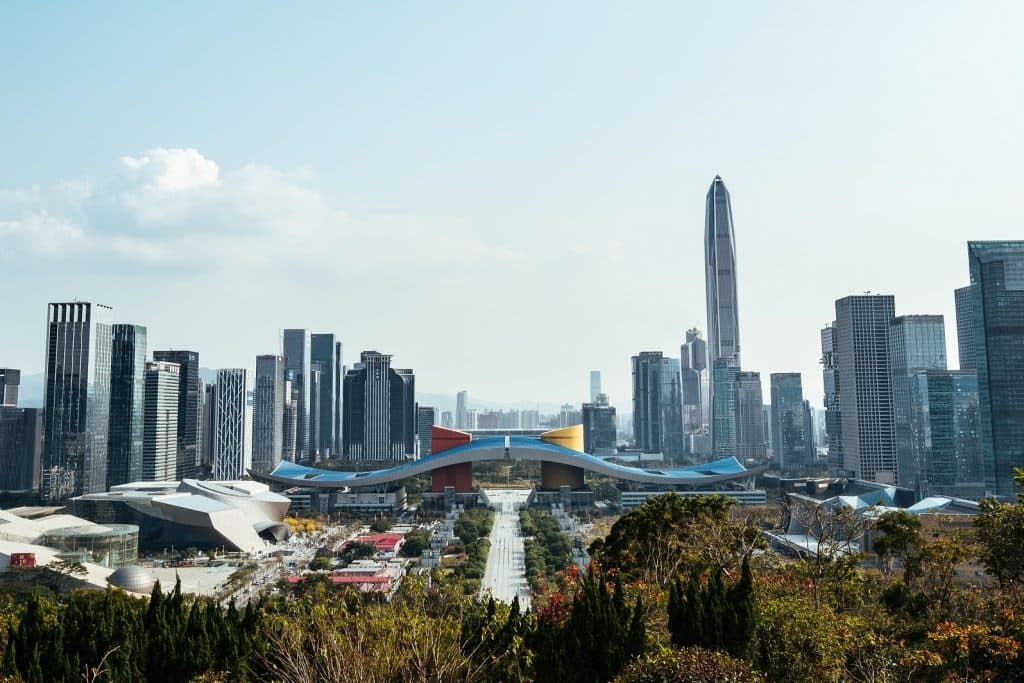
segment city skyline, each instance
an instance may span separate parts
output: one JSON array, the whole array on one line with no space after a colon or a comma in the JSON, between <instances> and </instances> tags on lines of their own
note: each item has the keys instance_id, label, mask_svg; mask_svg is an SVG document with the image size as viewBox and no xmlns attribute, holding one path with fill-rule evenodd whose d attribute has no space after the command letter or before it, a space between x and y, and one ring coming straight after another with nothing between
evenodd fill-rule
<instances>
[{"instance_id":1,"label":"city skyline","mask_svg":"<svg viewBox=\"0 0 1024 683\"><path fill-rule=\"evenodd\" d=\"M899 313L943 314L951 359L956 357L952 289L963 286L962 249L967 240L1002 239L1024 216L1011 202L977 202L979 196L1009 197L1024 143L1008 113L1019 110L1020 93L1004 87L1021 49L996 27L1013 24L1021 7L987 8L965 17L949 8L932 8L925 23L914 8L890 8L885 28L841 8L693 8L653 5L645 10L645 33L629 33L610 63L603 37L624 19L613 10L544 9L551 35L521 18L502 16L516 27L492 48L472 29L437 51L434 38L403 24L374 48L364 39L336 39L390 24L377 8L330 10L303 41L310 51L278 56L269 73L285 94L271 103L229 84L239 68L204 39L200 57L226 81L217 83L216 108L195 106L208 83L150 82L139 74L171 72L185 40L176 21L156 38L118 29L152 10L126 8L86 35L71 18L37 10L3 9L12 36L0 48L13 68L0 99L0 124L20 132L0 140L0 246L14 255L5 273L31 294L11 303L3 363L38 375L42 304L74 298L110 304L120 317L149 327L151 348L195 348L208 368L237 367L274 347L278 330L290 326L335 331L351 349L388 348L417 370L423 391L452 393L463 387L488 400L584 401L583 373L597 368L613 405L629 402L629 357L639 349L676 350L687 328L707 328L700 246L706 183L718 172L728 181L738 224L744 366L763 373L800 371L811 405L821 405L816 331L830 319L834 299L870 289L899 297ZM400 319L379 314L426 290L444 304L473 312L496 311L495 294L514 294L521 305L501 308L504 323L545 328L545 335L496 335L497 323L471 326L454 335L425 306ZM69 107L48 107L29 118L20 103L46 98L45 83L76 81ZM344 74L344 92L323 92L318 79L290 78L311 59ZM282 284L252 277L260 267L306 265L310 276ZM269 31L309 16L255 17L250 40L265 41ZM286 108L297 135L267 139L288 101L313 103L309 111ZM849 65L844 46L869 32L868 59ZM230 13L213 12L206 22L187 22L200 36L228 23ZM954 61L943 50L949 36L988 35L988 41L966 41ZM416 98L424 109L417 119L378 115L405 110L398 98ZM725 99L721 106L693 111L692 94L709 91ZM463 28L487 25L495 8L456 17ZM363 75L357 67L369 52L384 58L380 71ZM819 20L842 27L839 38L806 29ZM546 353L551 342L579 346L571 357ZM641 291L678 292L671 307ZM609 325L609 313L640 321L640 325ZM761 44L757 57L723 47ZM396 247L369 249L367 232ZM574 35L573 57L553 35ZM222 324L225 310L238 312L229 335ZM519 62L495 61L495 51L519 54ZM720 56L716 71L701 67L710 52ZM764 25L779 40L752 41ZM526 36L537 52L510 50ZM556 30L582 21L594 31ZM372 284L374 297L348 296ZM601 330L581 345L578 331ZM607 107L609 89L624 95ZM574 305L547 305L554 295ZM130 66L118 55L138 54ZM445 85L421 91L419 82ZM579 110L593 116L581 127ZM502 78L482 77L492 67Z\"/></svg>"}]
</instances>

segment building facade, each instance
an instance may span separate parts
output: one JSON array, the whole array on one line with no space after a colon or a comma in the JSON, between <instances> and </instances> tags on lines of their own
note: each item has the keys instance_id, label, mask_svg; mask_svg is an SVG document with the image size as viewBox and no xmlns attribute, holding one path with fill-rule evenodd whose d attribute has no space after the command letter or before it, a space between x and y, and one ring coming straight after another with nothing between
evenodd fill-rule
<instances>
[{"instance_id":1,"label":"building facade","mask_svg":"<svg viewBox=\"0 0 1024 683\"><path fill-rule=\"evenodd\" d=\"M924 448L925 439L917 432L924 427L918 415L922 409L921 399L927 397L916 390L915 384L920 380L919 373L928 370L946 370L945 326L942 315L907 315L895 317L890 323L889 338L893 411L898 470L898 485L915 491L920 498L927 492L928 449Z\"/></svg>"},{"instance_id":2,"label":"building facade","mask_svg":"<svg viewBox=\"0 0 1024 683\"><path fill-rule=\"evenodd\" d=\"M601 373L597 370L591 370L589 374L589 388L590 402L596 402L598 394L601 394Z\"/></svg>"},{"instance_id":3,"label":"building facade","mask_svg":"<svg viewBox=\"0 0 1024 683\"><path fill-rule=\"evenodd\" d=\"M45 502L62 501L72 496L105 491L107 466L112 338L110 307L86 302L49 303L43 418L44 446L41 479L41 499Z\"/></svg>"},{"instance_id":4,"label":"building facade","mask_svg":"<svg viewBox=\"0 0 1024 683\"><path fill-rule=\"evenodd\" d=\"M737 432L736 382L740 369L728 359L716 359L712 365L712 428L711 432L712 446L712 453L716 458L735 457L737 453Z\"/></svg>"},{"instance_id":5,"label":"building facade","mask_svg":"<svg viewBox=\"0 0 1024 683\"><path fill-rule=\"evenodd\" d=\"M834 328L839 386L839 401L842 424L843 473L858 478L885 484L895 484L898 478L898 467L895 440L889 338L890 323L894 317L894 297L887 295L854 295L837 300Z\"/></svg>"},{"instance_id":6,"label":"building facade","mask_svg":"<svg viewBox=\"0 0 1024 683\"><path fill-rule=\"evenodd\" d=\"M971 319L973 323L986 487L992 494L1010 496L1017 491L1014 481L1014 468L1024 468L1024 392L1021 387L1024 376L1024 241L973 241L968 243L971 286Z\"/></svg>"},{"instance_id":7,"label":"building facade","mask_svg":"<svg viewBox=\"0 0 1024 683\"><path fill-rule=\"evenodd\" d=\"M417 406L416 411L417 439L419 457L424 457L431 454L432 450L432 428L436 422L437 412L436 407L424 406Z\"/></svg>"},{"instance_id":8,"label":"building facade","mask_svg":"<svg viewBox=\"0 0 1024 683\"><path fill-rule=\"evenodd\" d=\"M115 324L112 328L111 374L106 488L139 480L142 476L146 375L147 329L141 325Z\"/></svg>"},{"instance_id":9,"label":"building facade","mask_svg":"<svg viewBox=\"0 0 1024 683\"><path fill-rule=\"evenodd\" d=\"M469 407L469 392L465 390L457 392L456 403L455 425L457 429L463 429L470 428L468 415Z\"/></svg>"},{"instance_id":10,"label":"building facade","mask_svg":"<svg viewBox=\"0 0 1024 683\"><path fill-rule=\"evenodd\" d=\"M218 370L217 375L212 415L212 475L214 479L241 479L251 466L251 444L250 440L251 418L248 414L249 408L248 374L244 368Z\"/></svg>"},{"instance_id":11,"label":"building facade","mask_svg":"<svg viewBox=\"0 0 1024 683\"><path fill-rule=\"evenodd\" d=\"M318 428L315 434L314 451L324 458L338 455L341 438L341 413L342 391L343 346L333 333L318 333L311 335L311 363L319 365L320 374L318 392Z\"/></svg>"},{"instance_id":12,"label":"building facade","mask_svg":"<svg viewBox=\"0 0 1024 683\"><path fill-rule=\"evenodd\" d=\"M360 361L346 373L343 389L343 452L345 457L360 460L385 460L415 457L416 422L414 376L412 370L391 368L391 355L368 351L361 354Z\"/></svg>"},{"instance_id":13,"label":"building facade","mask_svg":"<svg viewBox=\"0 0 1024 683\"><path fill-rule=\"evenodd\" d=\"M741 371L736 374L735 390L736 394L735 408L736 414L736 457L742 462L762 462L767 458L765 438L763 394L759 372Z\"/></svg>"},{"instance_id":14,"label":"building facade","mask_svg":"<svg viewBox=\"0 0 1024 683\"><path fill-rule=\"evenodd\" d=\"M680 457L684 451L680 363L678 359L664 357L661 352L642 352L632 358L633 400L633 428L636 447L645 453L661 453L670 458Z\"/></svg>"},{"instance_id":15,"label":"building facade","mask_svg":"<svg viewBox=\"0 0 1024 683\"><path fill-rule=\"evenodd\" d=\"M688 435L698 433L709 424L709 395L710 389L707 359L707 344L701 337L700 331L694 328L686 332L685 341L681 347L681 386L682 390L684 434Z\"/></svg>"},{"instance_id":16,"label":"building facade","mask_svg":"<svg viewBox=\"0 0 1024 683\"><path fill-rule=\"evenodd\" d=\"M582 409L582 418L584 441L584 451L589 454L596 455L612 454L616 452L617 440L616 409L609 404L606 394L599 393L595 401L583 404Z\"/></svg>"},{"instance_id":17,"label":"building facade","mask_svg":"<svg viewBox=\"0 0 1024 683\"><path fill-rule=\"evenodd\" d=\"M254 388L252 465L255 472L267 472L273 469L281 460L284 449L285 407L285 373L283 356L273 355L262 355L257 357Z\"/></svg>"},{"instance_id":18,"label":"building facade","mask_svg":"<svg viewBox=\"0 0 1024 683\"><path fill-rule=\"evenodd\" d=\"M297 393L296 408L296 438L295 451L297 460L305 460L311 457L311 412L313 395L311 391L310 374L312 369L311 352L311 335L307 329L284 329L283 334L283 351L286 369L292 372L293 390Z\"/></svg>"},{"instance_id":19,"label":"building facade","mask_svg":"<svg viewBox=\"0 0 1024 683\"><path fill-rule=\"evenodd\" d=\"M774 456L781 472L801 471L813 464L814 453L808 449L810 426L802 390L802 381L800 373L772 373L770 377L772 437L772 445Z\"/></svg>"},{"instance_id":20,"label":"building facade","mask_svg":"<svg viewBox=\"0 0 1024 683\"><path fill-rule=\"evenodd\" d=\"M822 366L824 397L823 395L823 405L825 409L824 426L828 468L831 473L838 474L844 470L844 460L842 450L842 422L839 401L839 374L836 347L835 322L821 330L820 336L822 355L820 362Z\"/></svg>"},{"instance_id":21,"label":"building facade","mask_svg":"<svg viewBox=\"0 0 1024 683\"><path fill-rule=\"evenodd\" d=\"M39 409L21 408L11 404L0 406L0 491L26 491L39 489L43 438L43 411Z\"/></svg>"},{"instance_id":22,"label":"building facade","mask_svg":"<svg viewBox=\"0 0 1024 683\"><path fill-rule=\"evenodd\" d=\"M179 384L177 434L178 442L175 467L177 480L195 477L202 462L200 451L200 436L204 387L199 375L199 355L197 351L183 350L153 351L153 361L173 363L179 366Z\"/></svg>"},{"instance_id":23,"label":"building facade","mask_svg":"<svg viewBox=\"0 0 1024 683\"><path fill-rule=\"evenodd\" d=\"M977 366L975 351L975 332L972 308L972 289L970 285L955 290L955 310L956 318L959 364L959 370L974 370Z\"/></svg>"},{"instance_id":24,"label":"building facade","mask_svg":"<svg viewBox=\"0 0 1024 683\"><path fill-rule=\"evenodd\" d=\"M144 442L141 476L122 483L141 481L173 481L177 479L179 398L180 394L180 366L174 363L163 361L145 363Z\"/></svg>"},{"instance_id":25,"label":"building facade","mask_svg":"<svg viewBox=\"0 0 1024 683\"><path fill-rule=\"evenodd\" d=\"M20 381L20 370L11 368L0 368L0 406L17 406Z\"/></svg>"}]
</instances>

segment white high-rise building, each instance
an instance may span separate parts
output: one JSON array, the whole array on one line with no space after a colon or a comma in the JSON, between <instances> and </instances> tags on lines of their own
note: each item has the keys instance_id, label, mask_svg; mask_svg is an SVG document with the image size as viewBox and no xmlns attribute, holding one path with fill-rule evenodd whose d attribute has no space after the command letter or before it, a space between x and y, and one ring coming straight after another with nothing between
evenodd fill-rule
<instances>
[{"instance_id":1,"label":"white high-rise building","mask_svg":"<svg viewBox=\"0 0 1024 683\"><path fill-rule=\"evenodd\" d=\"M158 361L145 363L145 393L142 468L142 478L146 481L172 481L176 478L180 368L178 364Z\"/></svg>"},{"instance_id":2,"label":"white high-rise building","mask_svg":"<svg viewBox=\"0 0 1024 683\"><path fill-rule=\"evenodd\" d=\"M218 480L241 479L251 465L251 445L248 437L251 432L251 394L248 390L246 368L218 370L217 375L213 410L212 459L212 478Z\"/></svg>"},{"instance_id":3,"label":"white high-rise building","mask_svg":"<svg viewBox=\"0 0 1024 683\"><path fill-rule=\"evenodd\" d=\"M464 390L457 393L457 402L455 420L455 428L462 429L470 428L468 413L469 411L469 392Z\"/></svg>"}]
</instances>

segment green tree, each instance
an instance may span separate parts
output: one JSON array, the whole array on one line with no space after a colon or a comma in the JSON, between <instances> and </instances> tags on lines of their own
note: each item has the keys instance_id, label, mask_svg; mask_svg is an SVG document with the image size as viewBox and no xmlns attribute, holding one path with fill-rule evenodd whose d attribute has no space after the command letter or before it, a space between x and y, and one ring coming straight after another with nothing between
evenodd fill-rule
<instances>
[{"instance_id":1,"label":"green tree","mask_svg":"<svg viewBox=\"0 0 1024 683\"><path fill-rule=\"evenodd\" d=\"M403 544L399 553L405 557L419 557L429 545L430 539L427 530L418 528L411 531L405 535Z\"/></svg>"},{"instance_id":2,"label":"green tree","mask_svg":"<svg viewBox=\"0 0 1024 683\"><path fill-rule=\"evenodd\" d=\"M895 561L899 561L905 569L909 563L913 566L915 557L921 550L921 522L918 517L903 510L894 510L882 514L877 520L873 545L874 551L878 557L883 574L888 578L892 575Z\"/></svg>"},{"instance_id":3,"label":"green tree","mask_svg":"<svg viewBox=\"0 0 1024 683\"><path fill-rule=\"evenodd\" d=\"M997 502L993 498L981 501L981 513L974 521L975 537L979 547L980 559L990 573L995 576L1004 587L1021 582L1024 577L1024 511L1024 501L1014 504Z\"/></svg>"},{"instance_id":4,"label":"green tree","mask_svg":"<svg viewBox=\"0 0 1024 683\"><path fill-rule=\"evenodd\" d=\"M623 572L627 578L665 586L679 574L712 567L728 570L737 566L743 557L750 556L755 548L763 546L760 530L748 521L733 521L730 516L736 501L721 495L685 497L670 493L649 498L639 507L623 515L613 526L605 540L591 544L590 555L604 566Z\"/></svg>"},{"instance_id":5,"label":"green tree","mask_svg":"<svg viewBox=\"0 0 1024 683\"><path fill-rule=\"evenodd\" d=\"M746 662L732 657L724 653L691 646L679 649L664 650L637 660L628 666L614 679L615 683L760 683L765 680L762 674L752 669Z\"/></svg>"}]
</instances>

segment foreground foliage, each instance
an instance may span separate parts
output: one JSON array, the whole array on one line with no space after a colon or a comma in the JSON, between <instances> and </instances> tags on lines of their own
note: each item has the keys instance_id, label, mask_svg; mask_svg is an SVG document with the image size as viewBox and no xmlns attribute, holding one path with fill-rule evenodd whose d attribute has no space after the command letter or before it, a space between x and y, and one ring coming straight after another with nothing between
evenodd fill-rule
<instances>
[{"instance_id":1,"label":"foreground foliage","mask_svg":"<svg viewBox=\"0 0 1024 683\"><path fill-rule=\"evenodd\" d=\"M313 681L539 682L848 681L871 683L972 681L998 683L1024 682L1024 589L1015 569L1023 546L1009 543L1024 531L1023 502L986 505L972 532L922 531L916 520L900 514L883 515L867 570L852 554L811 561L773 561L758 544L749 519L738 518L727 500L666 495L651 499L616 523L606 540L593 544L595 560L584 574L570 565L533 612L472 597L473 579L451 572L407 576L391 602L312 576L292 590L241 610L158 590L147 600L115 592L75 592L63 602L37 595L22 603L0 594L1 669L10 680L41 681ZM463 525L468 548L485 549L489 520L476 512ZM994 578L984 587L970 586L958 572L965 559L983 561ZM542 525L532 513L527 525L540 538ZM672 549L674 556L659 552L657 543Z\"/></svg>"}]
</instances>

